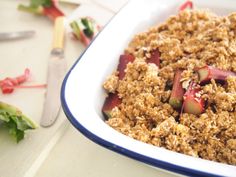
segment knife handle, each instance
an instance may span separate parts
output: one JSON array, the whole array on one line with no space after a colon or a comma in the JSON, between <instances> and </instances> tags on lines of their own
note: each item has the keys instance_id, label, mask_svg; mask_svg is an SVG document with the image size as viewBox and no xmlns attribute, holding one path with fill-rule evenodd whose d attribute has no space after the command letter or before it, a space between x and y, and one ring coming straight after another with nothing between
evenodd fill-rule
<instances>
[{"instance_id":1,"label":"knife handle","mask_svg":"<svg viewBox=\"0 0 236 177\"><path fill-rule=\"evenodd\" d=\"M53 46L52 44L53 49L57 48L62 49L64 45L64 36L65 30L64 25L65 17L57 17L54 23L53 39Z\"/></svg>"}]
</instances>

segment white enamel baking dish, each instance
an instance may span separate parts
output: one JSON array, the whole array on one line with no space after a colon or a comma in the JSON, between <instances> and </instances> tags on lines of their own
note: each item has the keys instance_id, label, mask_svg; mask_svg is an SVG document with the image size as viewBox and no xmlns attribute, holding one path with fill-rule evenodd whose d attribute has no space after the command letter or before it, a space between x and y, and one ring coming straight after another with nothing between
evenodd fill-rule
<instances>
[{"instance_id":1,"label":"white enamel baking dish","mask_svg":"<svg viewBox=\"0 0 236 177\"><path fill-rule=\"evenodd\" d=\"M102 87L102 84L107 76L116 68L119 56L132 38L134 34L147 30L151 26L155 25L166 20L169 16L178 13L178 7L185 1L175 0L168 1L164 0L135 0L129 2L105 27L99 34L93 42L79 58L67 74L62 85L61 98L63 109L66 115L75 128L76 128L87 137L96 143L109 149L144 163L172 172L184 175L195 176L236 176L236 166L233 166L224 164L201 159L174 152L137 141L122 134L116 131L104 123L104 119L101 110L102 105L106 95ZM194 2L194 8L209 8L214 12L221 15L225 15L236 10L236 1L232 0L220 1L221 0L209 1L199 0Z\"/></svg>"}]
</instances>

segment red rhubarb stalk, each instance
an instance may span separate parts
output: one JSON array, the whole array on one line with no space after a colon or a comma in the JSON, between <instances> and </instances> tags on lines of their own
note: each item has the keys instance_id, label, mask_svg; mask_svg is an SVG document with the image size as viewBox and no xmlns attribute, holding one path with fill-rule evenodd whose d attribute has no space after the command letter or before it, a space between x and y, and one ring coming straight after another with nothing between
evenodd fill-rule
<instances>
[{"instance_id":1,"label":"red rhubarb stalk","mask_svg":"<svg viewBox=\"0 0 236 177\"><path fill-rule=\"evenodd\" d=\"M96 36L100 29L100 27L95 21L95 20L90 17L86 17L76 20L72 21L70 24L70 26L72 30L72 34L86 46L88 46L91 42L95 36Z\"/></svg>"},{"instance_id":2,"label":"red rhubarb stalk","mask_svg":"<svg viewBox=\"0 0 236 177\"><path fill-rule=\"evenodd\" d=\"M102 111L106 119L107 119L111 117L111 113L112 109L116 107L121 104L121 99L119 98L117 93L109 93L109 94L106 98L102 108Z\"/></svg>"},{"instance_id":3,"label":"red rhubarb stalk","mask_svg":"<svg viewBox=\"0 0 236 177\"><path fill-rule=\"evenodd\" d=\"M121 100L118 95L117 93L109 93L109 94L106 98L102 108L102 111L106 119L107 119L111 117L111 113L112 109L116 107L121 104ZM117 67L117 71L119 72L118 76L120 80L124 78L125 74L125 70L129 62L133 62L135 58L133 55L129 54L122 54L119 59L119 63Z\"/></svg>"},{"instance_id":4,"label":"red rhubarb stalk","mask_svg":"<svg viewBox=\"0 0 236 177\"><path fill-rule=\"evenodd\" d=\"M178 109L182 107L183 98L184 92L184 90L180 81L181 79L181 75L182 71L181 70L177 70L175 73L173 85L170 98L169 100L169 104L176 109Z\"/></svg>"},{"instance_id":5,"label":"red rhubarb stalk","mask_svg":"<svg viewBox=\"0 0 236 177\"><path fill-rule=\"evenodd\" d=\"M193 2L189 0L187 1L179 7L179 11L182 11L188 8L193 9Z\"/></svg>"},{"instance_id":6,"label":"red rhubarb stalk","mask_svg":"<svg viewBox=\"0 0 236 177\"><path fill-rule=\"evenodd\" d=\"M109 94L106 98L102 108L102 111L106 119L110 118L111 117L111 113L112 109L120 105L121 104L121 100L118 95L117 93L109 93ZM133 55L129 54L122 54L119 59L119 63L117 67L117 71L119 72L118 76L120 80L124 78L125 74L125 70L129 62L133 62L135 58Z\"/></svg>"},{"instance_id":7,"label":"red rhubarb stalk","mask_svg":"<svg viewBox=\"0 0 236 177\"><path fill-rule=\"evenodd\" d=\"M227 71L216 68L212 66L204 66L204 67L197 69L197 71L199 78L200 84L204 84L210 82L211 79L215 79L216 81L224 83L225 82L227 77L230 76L236 76L236 73L235 72Z\"/></svg>"},{"instance_id":8,"label":"red rhubarb stalk","mask_svg":"<svg viewBox=\"0 0 236 177\"><path fill-rule=\"evenodd\" d=\"M44 15L48 16L51 20L55 20L56 18L60 16L64 16L64 13L60 10L54 5L55 6L48 7L44 7L44 12L43 10Z\"/></svg>"},{"instance_id":9,"label":"red rhubarb stalk","mask_svg":"<svg viewBox=\"0 0 236 177\"><path fill-rule=\"evenodd\" d=\"M46 86L46 84L36 85L30 85L32 86L28 85L27 86L25 85L20 85L24 83L29 79L30 75L30 71L27 67L24 72L25 73L21 75L14 78L12 78L8 77L2 80L0 80L0 89L1 89L3 94L9 94L13 92L15 88L45 88Z\"/></svg>"},{"instance_id":10,"label":"red rhubarb stalk","mask_svg":"<svg viewBox=\"0 0 236 177\"><path fill-rule=\"evenodd\" d=\"M46 88L47 86L47 84L39 84L37 85L18 85L13 88Z\"/></svg>"},{"instance_id":11,"label":"red rhubarb stalk","mask_svg":"<svg viewBox=\"0 0 236 177\"><path fill-rule=\"evenodd\" d=\"M184 95L183 110L186 114L187 113L198 115L201 114L204 110L204 105L205 105L204 101L201 97L200 92L200 86L193 82L191 82L185 94Z\"/></svg>"},{"instance_id":12,"label":"red rhubarb stalk","mask_svg":"<svg viewBox=\"0 0 236 177\"><path fill-rule=\"evenodd\" d=\"M129 62L133 62L135 58L133 55L129 54L122 54L124 55L120 55L118 67L117 69L119 73L118 76L121 81L124 77L125 75L125 70L127 66L127 65Z\"/></svg>"},{"instance_id":13,"label":"red rhubarb stalk","mask_svg":"<svg viewBox=\"0 0 236 177\"><path fill-rule=\"evenodd\" d=\"M75 37L77 39L81 41L86 47L90 44L91 40L90 38L86 36L82 30L80 28L77 22L75 21L73 21L70 25L73 31L73 33L72 33Z\"/></svg>"},{"instance_id":14,"label":"red rhubarb stalk","mask_svg":"<svg viewBox=\"0 0 236 177\"><path fill-rule=\"evenodd\" d=\"M81 42L86 46L88 46L90 43L92 39L91 39L87 37L86 36L83 31L80 31Z\"/></svg>"},{"instance_id":15,"label":"red rhubarb stalk","mask_svg":"<svg viewBox=\"0 0 236 177\"><path fill-rule=\"evenodd\" d=\"M155 50L151 52L151 57L147 59L148 64L149 63L153 63L157 65L156 66L160 67L160 54L158 50Z\"/></svg>"},{"instance_id":16,"label":"red rhubarb stalk","mask_svg":"<svg viewBox=\"0 0 236 177\"><path fill-rule=\"evenodd\" d=\"M19 77L12 78L8 77L2 80L0 80L0 88L2 89L2 93L4 94L8 94L13 92L14 91L14 87L23 83L28 80L30 74L30 70L27 68L26 68L23 75L17 76Z\"/></svg>"},{"instance_id":17,"label":"red rhubarb stalk","mask_svg":"<svg viewBox=\"0 0 236 177\"><path fill-rule=\"evenodd\" d=\"M57 0L30 0L30 4L27 6L20 4L18 7L19 10L31 13L33 14L42 15L46 16L52 20L54 20L58 17L60 16L64 16L64 13L58 8L57 4Z\"/></svg>"}]
</instances>

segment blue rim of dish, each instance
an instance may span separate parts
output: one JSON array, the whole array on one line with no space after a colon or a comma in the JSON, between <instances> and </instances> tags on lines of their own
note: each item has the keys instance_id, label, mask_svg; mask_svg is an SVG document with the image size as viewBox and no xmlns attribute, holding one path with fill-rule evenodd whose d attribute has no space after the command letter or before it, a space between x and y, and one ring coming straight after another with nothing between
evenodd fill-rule
<instances>
[{"instance_id":1,"label":"blue rim of dish","mask_svg":"<svg viewBox=\"0 0 236 177\"><path fill-rule=\"evenodd\" d=\"M165 170L184 175L193 176L200 177L198 176L205 177L221 177L221 175L218 175L201 171L195 170L188 168L180 166L167 162L161 160L155 159L151 157L143 155L127 149L121 146L119 146L108 141L94 134L81 124L76 119L71 112L66 102L65 95L65 87L69 76L71 72L81 59L86 51L88 50L90 46L103 30L101 31L99 32L95 38L84 51L79 57L72 67L70 69L66 75L63 81L61 89L61 102L63 110L67 118L75 128L79 131L86 137L92 141L108 149L118 153L139 161ZM126 3L119 11L118 13L114 15L104 27L103 29L108 25L114 18L126 5Z\"/></svg>"}]
</instances>

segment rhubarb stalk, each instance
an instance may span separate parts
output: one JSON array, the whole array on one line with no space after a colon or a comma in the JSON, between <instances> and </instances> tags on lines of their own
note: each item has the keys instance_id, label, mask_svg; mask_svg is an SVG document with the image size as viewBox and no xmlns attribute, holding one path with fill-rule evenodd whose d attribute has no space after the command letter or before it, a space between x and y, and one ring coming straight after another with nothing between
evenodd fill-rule
<instances>
[{"instance_id":1,"label":"rhubarb stalk","mask_svg":"<svg viewBox=\"0 0 236 177\"><path fill-rule=\"evenodd\" d=\"M224 83L225 82L227 77L230 76L236 76L236 73L229 71L222 70L214 67L212 66L204 66L204 67L197 69L197 71L199 78L200 84L202 84L209 83L211 79L215 79L216 81Z\"/></svg>"},{"instance_id":2,"label":"rhubarb stalk","mask_svg":"<svg viewBox=\"0 0 236 177\"><path fill-rule=\"evenodd\" d=\"M25 73L21 75L13 78L9 77L6 78L2 80L0 80L0 89L1 89L3 94L11 94L14 90L16 88L45 88L46 86L46 84L36 85L20 85L22 84L28 80L30 76L30 71L27 67L24 72Z\"/></svg>"},{"instance_id":3,"label":"rhubarb stalk","mask_svg":"<svg viewBox=\"0 0 236 177\"><path fill-rule=\"evenodd\" d=\"M109 93L109 94L106 98L102 108L102 111L106 119L109 119L111 117L111 113L112 109L116 107L121 103L121 99L119 98L117 93Z\"/></svg>"},{"instance_id":4,"label":"rhubarb stalk","mask_svg":"<svg viewBox=\"0 0 236 177\"><path fill-rule=\"evenodd\" d=\"M179 11L182 11L188 8L193 9L193 2L189 0L187 1L183 4L180 6Z\"/></svg>"},{"instance_id":5,"label":"rhubarb stalk","mask_svg":"<svg viewBox=\"0 0 236 177\"><path fill-rule=\"evenodd\" d=\"M133 62L135 58L133 55L129 54L122 54L124 55L120 55L118 67L117 69L119 73L118 76L121 81L125 76L126 72L125 74L125 70L127 66L127 65L129 62Z\"/></svg>"},{"instance_id":6,"label":"rhubarb stalk","mask_svg":"<svg viewBox=\"0 0 236 177\"><path fill-rule=\"evenodd\" d=\"M181 70L177 70L175 73L173 85L170 98L169 100L169 104L176 109L177 109L181 108L183 100L184 90L180 81L181 79L181 75L182 71Z\"/></svg>"},{"instance_id":7,"label":"rhubarb stalk","mask_svg":"<svg viewBox=\"0 0 236 177\"><path fill-rule=\"evenodd\" d=\"M79 40L86 46L88 46L92 40L96 35L99 31L100 30L100 26L96 24L95 20L90 17L86 17L76 20L72 21L70 24L72 31L75 37Z\"/></svg>"},{"instance_id":8,"label":"rhubarb stalk","mask_svg":"<svg viewBox=\"0 0 236 177\"><path fill-rule=\"evenodd\" d=\"M102 111L106 119L110 118L111 117L111 113L112 109L120 105L121 103L121 98L119 98L118 93L109 93L105 100L104 105L103 103ZM135 57L133 55L129 54L122 54L124 55L120 55L118 67L117 65L117 71L119 72L118 76L121 81L124 78L125 74L125 70L129 62L133 62L135 59Z\"/></svg>"},{"instance_id":9,"label":"rhubarb stalk","mask_svg":"<svg viewBox=\"0 0 236 177\"><path fill-rule=\"evenodd\" d=\"M185 113L188 113L197 115L201 114L204 110L204 105L205 105L204 101L201 97L200 91L200 86L193 82L191 82L183 98L184 98L183 106L182 108Z\"/></svg>"},{"instance_id":10,"label":"rhubarb stalk","mask_svg":"<svg viewBox=\"0 0 236 177\"><path fill-rule=\"evenodd\" d=\"M151 52L151 56L152 57L148 58L147 63L153 63L157 66L160 67L160 54L158 50L157 49Z\"/></svg>"},{"instance_id":11,"label":"rhubarb stalk","mask_svg":"<svg viewBox=\"0 0 236 177\"><path fill-rule=\"evenodd\" d=\"M64 13L59 9L57 5L57 1L55 0L30 0L30 4L28 6L20 4L18 7L18 10L22 11L27 12L38 15L42 15L46 16L52 20L54 20L58 17L60 16L64 16Z\"/></svg>"}]
</instances>

